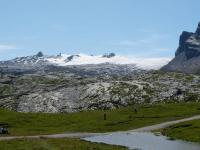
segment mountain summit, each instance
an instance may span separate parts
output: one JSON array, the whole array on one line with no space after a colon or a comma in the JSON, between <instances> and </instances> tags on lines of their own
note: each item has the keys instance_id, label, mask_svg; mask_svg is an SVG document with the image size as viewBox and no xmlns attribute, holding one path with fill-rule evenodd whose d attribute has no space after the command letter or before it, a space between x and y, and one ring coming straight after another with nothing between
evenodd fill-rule
<instances>
[{"instance_id":1,"label":"mountain summit","mask_svg":"<svg viewBox=\"0 0 200 150\"><path fill-rule=\"evenodd\" d=\"M171 71L189 73L200 73L200 22L195 33L184 31L182 33L180 37L178 50L177 48L175 55L175 58L171 61L165 66L161 68L161 70L166 71Z\"/></svg>"}]
</instances>

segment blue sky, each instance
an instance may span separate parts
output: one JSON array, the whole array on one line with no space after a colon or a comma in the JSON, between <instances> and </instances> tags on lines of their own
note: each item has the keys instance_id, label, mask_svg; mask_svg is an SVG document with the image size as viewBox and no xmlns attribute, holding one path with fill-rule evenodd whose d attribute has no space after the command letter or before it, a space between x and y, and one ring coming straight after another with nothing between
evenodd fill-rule
<instances>
[{"instance_id":1,"label":"blue sky","mask_svg":"<svg viewBox=\"0 0 200 150\"><path fill-rule=\"evenodd\" d=\"M199 10L200 2L199 0L0 0L0 60L10 59L18 56L31 55L37 53L38 51L42 51L46 54L58 54L59 52L71 54L83 53L90 54L101 54L107 52L114 52L120 55L130 55L144 57L173 57L178 44L179 36L183 30L190 31L195 31L197 24L200 20Z\"/></svg>"}]
</instances>

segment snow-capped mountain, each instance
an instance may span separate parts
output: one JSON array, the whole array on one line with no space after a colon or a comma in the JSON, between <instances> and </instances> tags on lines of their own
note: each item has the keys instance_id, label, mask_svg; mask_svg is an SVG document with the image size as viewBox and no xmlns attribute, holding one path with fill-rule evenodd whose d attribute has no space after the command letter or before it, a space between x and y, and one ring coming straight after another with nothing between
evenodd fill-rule
<instances>
[{"instance_id":1,"label":"snow-capped mountain","mask_svg":"<svg viewBox=\"0 0 200 150\"><path fill-rule=\"evenodd\" d=\"M169 62L171 58L148 58L130 57L120 56L113 54L115 53L110 53L102 55L96 55L98 56L82 54L74 55L60 54L56 56L43 55L43 53L42 52L38 52L38 54L30 56L22 57L18 57L14 59L6 61L1 61L0 63L1 65L16 66L25 67L38 66L36 67L47 65L65 66L78 65L104 64L105 63L120 65L124 65L127 64L136 66L137 68L144 69L158 69Z\"/></svg>"},{"instance_id":2,"label":"snow-capped mountain","mask_svg":"<svg viewBox=\"0 0 200 150\"><path fill-rule=\"evenodd\" d=\"M68 55L62 54L61 56L57 57L52 57L46 58L46 62L47 61L50 63L62 66L74 65L78 65L95 64L101 64L105 63L116 64L120 65L121 64L131 64L135 65L139 68L144 69L158 69L169 62L170 58L141 58L133 57L117 56L113 55L111 58L108 53L108 55L107 57L104 55L94 56L82 54L76 55Z\"/></svg>"}]
</instances>

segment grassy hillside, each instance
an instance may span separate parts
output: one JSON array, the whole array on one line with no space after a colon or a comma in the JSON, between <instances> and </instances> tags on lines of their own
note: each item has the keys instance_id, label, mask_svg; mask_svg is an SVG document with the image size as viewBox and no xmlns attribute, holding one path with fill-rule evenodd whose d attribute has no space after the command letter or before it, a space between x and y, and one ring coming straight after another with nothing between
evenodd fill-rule
<instances>
[{"instance_id":1,"label":"grassy hillside","mask_svg":"<svg viewBox=\"0 0 200 150\"><path fill-rule=\"evenodd\" d=\"M64 139L24 139L18 140L4 141L0 141L0 149L3 150L125 150L126 148L118 146L114 146L110 145L93 143L88 142L77 139L67 139L68 138Z\"/></svg>"},{"instance_id":2,"label":"grassy hillside","mask_svg":"<svg viewBox=\"0 0 200 150\"><path fill-rule=\"evenodd\" d=\"M165 129L162 132L163 134L172 138L185 140L195 142L199 142L200 144L200 120L193 120L195 121L190 121L178 124Z\"/></svg>"},{"instance_id":3,"label":"grassy hillside","mask_svg":"<svg viewBox=\"0 0 200 150\"><path fill-rule=\"evenodd\" d=\"M8 123L9 127L9 131L10 135L25 135L48 134L68 132L104 132L113 131L126 130L140 127L158 123L165 121L178 119L190 116L197 114L200 114L200 103L179 103L177 104L162 104L143 106L139 106L137 115L134 111L133 107L129 107L106 111L92 111L73 113L52 114L38 113L19 113L6 110L2 109L0 111L0 123ZM106 120L104 120L104 113L106 113Z\"/></svg>"}]
</instances>

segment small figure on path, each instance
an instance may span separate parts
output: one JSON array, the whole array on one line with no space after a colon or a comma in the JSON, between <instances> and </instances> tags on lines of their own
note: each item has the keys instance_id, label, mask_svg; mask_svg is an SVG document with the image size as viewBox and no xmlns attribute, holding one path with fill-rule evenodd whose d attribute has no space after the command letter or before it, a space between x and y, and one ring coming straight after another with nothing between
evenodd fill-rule
<instances>
[{"instance_id":1,"label":"small figure on path","mask_svg":"<svg viewBox=\"0 0 200 150\"><path fill-rule=\"evenodd\" d=\"M138 109L136 105L134 105L134 111L136 115L138 113Z\"/></svg>"},{"instance_id":2,"label":"small figure on path","mask_svg":"<svg viewBox=\"0 0 200 150\"><path fill-rule=\"evenodd\" d=\"M107 118L106 113L104 113L104 120L108 119Z\"/></svg>"}]
</instances>

